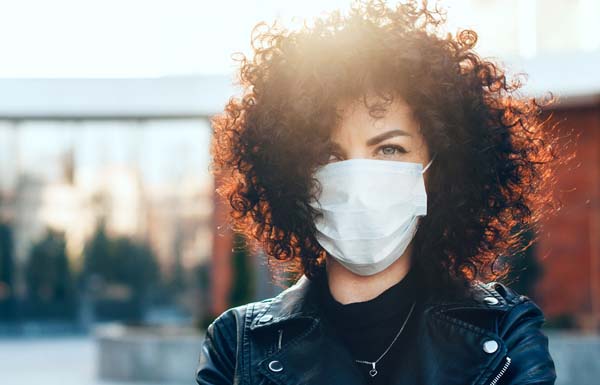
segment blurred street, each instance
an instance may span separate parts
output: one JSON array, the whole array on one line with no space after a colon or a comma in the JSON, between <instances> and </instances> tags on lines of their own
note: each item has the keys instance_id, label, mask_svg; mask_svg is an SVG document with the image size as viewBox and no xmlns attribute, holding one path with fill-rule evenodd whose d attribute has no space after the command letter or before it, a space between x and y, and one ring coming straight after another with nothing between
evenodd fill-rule
<instances>
[{"instance_id":1,"label":"blurred street","mask_svg":"<svg viewBox=\"0 0 600 385\"><path fill-rule=\"evenodd\" d=\"M180 383L111 382L98 380L96 374L96 347L92 336L61 336L60 337L0 339L0 371L3 385L133 385L183 385ZM193 368L191 368L189 385L194 382Z\"/></svg>"}]
</instances>

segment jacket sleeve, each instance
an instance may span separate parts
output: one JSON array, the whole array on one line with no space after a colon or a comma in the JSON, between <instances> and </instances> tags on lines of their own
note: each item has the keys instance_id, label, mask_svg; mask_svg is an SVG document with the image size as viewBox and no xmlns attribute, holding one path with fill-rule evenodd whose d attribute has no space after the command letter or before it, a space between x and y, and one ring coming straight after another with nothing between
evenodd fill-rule
<instances>
[{"instance_id":1,"label":"jacket sleeve","mask_svg":"<svg viewBox=\"0 0 600 385\"><path fill-rule=\"evenodd\" d=\"M236 364L237 328L237 324L235 315L232 310L228 310L221 315L208 326L201 348L199 359L199 364L196 370L196 381L198 385L233 385Z\"/></svg>"},{"instance_id":2,"label":"jacket sleeve","mask_svg":"<svg viewBox=\"0 0 600 385\"><path fill-rule=\"evenodd\" d=\"M509 368L502 379L501 384L520 385L528 384L549 385L555 384L556 376L554 362L549 352L548 345L548 338L543 332L541 328L546 319L538 305L526 296L513 293L516 304L512 310L508 312L502 324L502 330L507 348L507 354L511 359Z\"/></svg>"}]
</instances>

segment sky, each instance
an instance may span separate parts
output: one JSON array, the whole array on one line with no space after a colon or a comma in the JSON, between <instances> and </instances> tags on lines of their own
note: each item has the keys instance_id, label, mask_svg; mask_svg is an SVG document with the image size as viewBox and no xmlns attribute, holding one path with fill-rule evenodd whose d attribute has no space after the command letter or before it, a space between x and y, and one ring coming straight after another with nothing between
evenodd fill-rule
<instances>
[{"instance_id":1,"label":"sky","mask_svg":"<svg viewBox=\"0 0 600 385\"><path fill-rule=\"evenodd\" d=\"M337 8L346 9L350 1L344 0L223 0L217 1L191 0L0 0L0 48L2 52L1 78L70 78L85 77L90 78L155 77L174 75L225 74L234 71L235 63L230 59L233 52L249 52L250 30L258 21L278 18L288 24ZM441 4L448 10L450 31L456 26L479 26L482 30L480 51L487 53L502 53L503 49L516 45L509 39L513 32L496 33L517 19L518 51L527 56L535 55L535 44L530 40L535 36L537 0L442 0ZM584 5L581 18L588 14L596 0L578 0ZM598 37L587 42L593 49L599 44ZM559 4L562 0L544 0ZM390 5L398 1L389 0Z\"/></svg>"},{"instance_id":2,"label":"sky","mask_svg":"<svg viewBox=\"0 0 600 385\"><path fill-rule=\"evenodd\" d=\"M243 51L248 48L251 27L262 18L268 19L288 14L304 15L346 4L342 1L323 0L310 2L263 0L256 1L148 0L38 0L0 0L0 45L3 55L0 77L149 77L200 73L205 74L225 73L231 69L230 54L235 51Z\"/></svg>"}]
</instances>

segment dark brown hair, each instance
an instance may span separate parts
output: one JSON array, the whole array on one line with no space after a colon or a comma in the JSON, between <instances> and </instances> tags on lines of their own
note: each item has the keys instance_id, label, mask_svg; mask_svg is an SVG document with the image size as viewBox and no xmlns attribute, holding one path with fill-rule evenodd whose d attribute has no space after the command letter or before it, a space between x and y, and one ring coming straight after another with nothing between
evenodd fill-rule
<instances>
[{"instance_id":1,"label":"dark brown hair","mask_svg":"<svg viewBox=\"0 0 600 385\"><path fill-rule=\"evenodd\" d=\"M551 193L553 163L559 160L553 149L558 139L539 117L543 106L537 99L519 97L520 79L508 80L500 66L479 56L473 50L477 40L477 33L468 29L445 35L438 32L446 17L441 9L430 10L427 3L411 1L391 7L380 1L356 1L345 15L337 10L295 31L261 22L252 31L253 58L240 54L239 83L245 88L242 97L230 99L223 113L212 117L214 132L211 148L213 172L219 177L218 193L229 202L232 227L253 241L254 250L260 247L266 252L272 271L306 274L310 279L323 271L325 252L315 239L314 212L307 204L316 188L312 175L317 167L327 162L331 151L330 132L340 120L335 107L343 100L360 99L370 90L377 92L386 105L399 95L409 104L418 121L431 154L438 155L428 172L428 215L424 217L413 241L413 266L418 269L422 286L442 293L462 292L472 279L493 280L508 275L509 265L496 266L496 262L511 256L528 246L522 236L525 231L538 230L541 217L557 208ZM381 110L382 104L368 106L372 111Z\"/></svg>"}]
</instances>

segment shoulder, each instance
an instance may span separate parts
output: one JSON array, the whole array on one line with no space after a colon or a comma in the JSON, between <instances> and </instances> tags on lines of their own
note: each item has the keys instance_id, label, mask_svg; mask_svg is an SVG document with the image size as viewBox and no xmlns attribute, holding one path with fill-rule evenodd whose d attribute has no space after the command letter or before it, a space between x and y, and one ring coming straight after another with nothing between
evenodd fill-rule
<instances>
[{"instance_id":1,"label":"shoulder","mask_svg":"<svg viewBox=\"0 0 600 385\"><path fill-rule=\"evenodd\" d=\"M207 328L201 348L198 365L196 369L196 382L200 385L235 383L240 371L240 360L238 355L242 349L243 343L240 337L245 335L246 324L253 318L254 310L262 307L266 301L254 302L230 308L220 314Z\"/></svg>"},{"instance_id":2,"label":"shoulder","mask_svg":"<svg viewBox=\"0 0 600 385\"><path fill-rule=\"evenodd\" d=\"M217 316L208 326L206 332L206 337L213 339L217 339L226 345L235 345L237 338L241 333L262 309L267 308L272 298L253 302L229 308Z\"/></svg>"},{"instance_id":3,"label":"shoulder","mask_svg":"<svg viewBox=\"0 0 600 385\"><path fill-rule=\"evenodd\" d=\"M479 303L487 305L499 305L498 308L509 310L518 305L525 302L532 302L531 298L518 292L507 284L497 281L491 281L487 282L476 280L471 283L471 291L473 300Z\"/></svg>"},{"instance_id":4,"label":"shoulder","mask_svg":"<svg viewBox=\"0 0 600 385\"><path fill-rule=\"evenodd\" d=\"M502 342L502 347L511 367L503 378L508 383L528 383L553 384L556 378L554 361L550 354L548 338L542 327L546 320L543 311L534 300L512 288L507 284L495 281L490 282L474 281L471 288L471 296L460 303L449 304L443 308L453 317L462 319L498 336Z\"/></svg>"},{"instance_id":5,"label":"shoulder","mask_svg":"<svg viewBox=\"0 0 600 385\"><path fill-rule=\"evenodd\" d=\"M474 280L468 283L468 287L460 291L460 293L449 296L441 295L428 297L425 301L426 305L431 305L442 311L446 311L454 309L492 310L498 312L506 312L523 303L528 302L533 302L529 297L518 292L507 284L497 281L488 281Z\"/></svg>"},{"instance_id":6,"label":"shoulder","mask_svg":"<svg viewBox=\"0 0 600 385\"><path fill-rule=\"evenodd\" d=\"M504 283L496 281L486 282L479 281L475 281L474 285L478 289L491 294L495 297L502 297L502 299L506 301L509 307L528 301L533 301L529 297L516 291L508 285Z\"/></svg>"},{"instance_id":7,"label":"shoulder","mask_svg":"<svg viewBox=\"0 0 600 385\"><path fill-rule=\"evenodd\" d=\"M506 300L508 305L498 323L497 332L504 342L506 349L506 354L511 360L511 366L506 375L507 383L527 383L554 384L556 377L555 365L549 349L549 340L543 328L546 318L540 306L528 296L521 294L502 283L495 282L490 284L498 294Z\"/></svg>"},{"instance_id":8,"label":"shoulder","mask_svg":"<svg viewBox=\"0 0 600 385\"><path fill-rule=\"evenodd\" d=\"M217 316L207 329L207 334L213 334L217 333L230 335L230 340L235 341L234 337L243 335L244 329L247 329L254 320L265 312L271 305L271 304L277 297L262 299L264 300L255 301L229 308Z\"/></svg>"},{"instance_id":9,"label":"shoulder","mask_svg":"<svg viewBox=\"0 0 600 385\"><path fill-rule=\"evenodd\" d=\"M505 283L494 281L485 283L479 281L474 284L479 294L474 295L477 301L486 305L492 309L495 305L501 310L502 314L501 325L509 326L516 321L522 318L535 318L540 328L545 321L545 317L543 312L539 305L530 297L519 292Z\"/></svg>"},{"instance_id":10,"label":"shoulder","mask_svg":"<svg viewBox=\"0 0 600 385\"><path fill-rule=\"evenodd\" d=\"M519 292L506 283L495 281L487 281L475 280L470 283L470 287L468 291L468 295L456 302L466 306L478 307L484 309L490 309L501 312L508 312L521 305L527 303L535 305L534 301L530 297ZM450 301L451 305L454 302Z\"/></svg>"},{"instance_id":11,"label":"shoulder","mask_svg":"<svg viewBox=\"0 0 600 385\"><path fill-rule=\"evenodd\" d=\"M497 331L501 336L508 337L518 335L518 333L541 333L540 330L546 320L543 310L532 298L517 291L506 284L494 281L487 283L478 283L477 285L492 296L503 301L501 308L500 320ZM484 294L482 299L479 300L484 302L488 301L495 302L486 298ZM481 294L476 298L482 298ZM526 328L521 327L526 324Z\"/></svg>"},{"instance_id":12,"label":"shoulder","mask_svg":"<svg viewBox=\"0 0 600 385\"><path fill-rule=\"evenodd\" d=\"M432 313L447 315L472 324L488 331L496 333L501 337L514 330L513 325L524 319L535 319L540 328L545 320L542 310L530 297L519 292L505 283L497 281L485 281L475 280L470 283L469 291L459 298L439 300L433 300L428 304Z\"/></svg>"},{"instance_id":13,"label":"shoulder","mask_svg":"<svg viewBox=\"0 0 600 385\"><path fill-rule=\"evenodd\" d=\"M526 295L519 292L507 284L498 281L486 282L477 281L473 284L475 293L474 298L478 303L491 309L497 309L501 318L500 326L508 327L513 323L522 318L535 318L540 328L545 321L545 317L543 311L533 299ZM502 329L498 331L502 334Z\"/></svg>"},{"instance_id":14,"label":"shoulder","mask_svg":"<svg viewBox=\"0 0 600 385\"><path fill-rule=\"evenodd\" d=\"M507 303L503 307L504 314L502 316L498 331L500 335L509 336L518 332L531 332L538 333L538 330L542 327L546 320L544 313L540 306L532 299L528 296L520 293L514 289L507 285L499 282L492 282L488 283L481 283L486 289L491 290L503 299ZM519 328L516 326L522 326L527 323L528 328Z\"/></svg>"}]
</instances>

